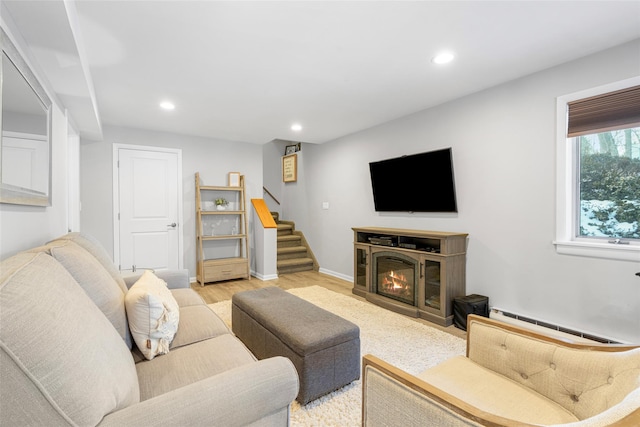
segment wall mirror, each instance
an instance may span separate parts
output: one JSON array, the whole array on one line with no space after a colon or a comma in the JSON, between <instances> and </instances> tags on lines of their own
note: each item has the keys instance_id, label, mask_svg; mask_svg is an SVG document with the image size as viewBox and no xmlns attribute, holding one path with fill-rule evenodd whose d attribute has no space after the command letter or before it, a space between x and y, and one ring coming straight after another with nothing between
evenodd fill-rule
<instances>
[{"instance_id":1,"label":"wall mirror","mask_svg":"<svg viewBox=\"0 0 640 427\"><path fill-rule=\"evenodd\" d=\"M1 27L0 44L2 48L2 59L0 75L0 92L2 112L0 122L1 132L0 141L0 203L39 206L51 206L51 101L27 64Z\"/></svg>"}]
</instances>

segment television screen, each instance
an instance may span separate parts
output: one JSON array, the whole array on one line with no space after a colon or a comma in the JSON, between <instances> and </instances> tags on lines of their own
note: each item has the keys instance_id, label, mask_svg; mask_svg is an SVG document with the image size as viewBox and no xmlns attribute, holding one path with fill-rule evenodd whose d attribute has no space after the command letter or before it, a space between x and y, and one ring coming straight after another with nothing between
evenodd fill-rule
<instances>
[{"instance_id":1,"label":"television screen","mask_svg":"<svg viewBox=\"0 0 640 427\"><path fill-rule=\"evenodd\" d=\"M438 150L373 162L369 163L373 192L375 210L379 212L457 212L457 208L452 156L452 148Z\"/></svg>"}]
</instances>

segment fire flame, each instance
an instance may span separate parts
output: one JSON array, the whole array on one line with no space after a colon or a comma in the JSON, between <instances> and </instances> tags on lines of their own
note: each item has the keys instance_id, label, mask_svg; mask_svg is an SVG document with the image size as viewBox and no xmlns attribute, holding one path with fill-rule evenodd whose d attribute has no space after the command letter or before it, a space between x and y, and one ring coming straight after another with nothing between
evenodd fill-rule
<instances>
[{"instance_id":1,"label":"fire flame","mask_svg":"<svg viewBox=\"0 0 640 427\"><path fill-rule=\"evenodd\" d=\"M397 273L392 270L383 279L382 285L389 291L397 291L406 289L409 285L405 275L401 273Z\"/></svg>"}]
</instances>

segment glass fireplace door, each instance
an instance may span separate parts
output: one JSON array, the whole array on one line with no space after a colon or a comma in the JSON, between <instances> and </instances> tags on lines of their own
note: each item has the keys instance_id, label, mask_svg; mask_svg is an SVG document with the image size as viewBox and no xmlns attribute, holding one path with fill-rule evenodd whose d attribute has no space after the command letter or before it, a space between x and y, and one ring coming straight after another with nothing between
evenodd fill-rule
<instances>
[{"instance_id":1,"label":"glass fireplace door","mask_svg":"<svg viewBox=\"0 0 640 427\"><path fill-rule=\"evenodd\" d=\"M354 253L355 279L354 283L357 288L364 291L368 291L369 277L369 247L365 245L357 245L356 243Z\"/></svg>"},{"instance_id":2,"label":"glass fireplace door","mask_svg":"<svg viewBox=\"0 0 640 427\"><path fill-rule=\"evenodd\" d=\"M441 264L439 261L429 260L424 260L424 269L423 271L425 291L424 300L425 307L440 311L441 309Z\"/></svg>"},{"instance_id":3,"label":"glass fireplace door","mask_svg":"<svg viewBox=\"0 0 640 427\"><path fill-rule=\"evenodd\" d=\"M414 306L416 305L417 270L419 262L414 258L398 253L384 251L373 253L372 258L374 287L377 294Z\"/></svg>"}]
</instances>

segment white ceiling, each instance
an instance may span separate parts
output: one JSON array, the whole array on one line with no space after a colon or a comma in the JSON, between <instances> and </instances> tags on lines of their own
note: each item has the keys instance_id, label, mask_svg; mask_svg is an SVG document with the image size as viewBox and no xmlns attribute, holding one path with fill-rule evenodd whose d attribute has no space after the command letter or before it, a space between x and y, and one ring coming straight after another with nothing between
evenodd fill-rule
<instances>
[{"instance_id":1,"label":"white ceiling","mask_svg":"<svg viewBox=\"0 0 640 427\"><path fill-rule=\"evenodd\" d=\"M626 42L640 38L640 1L272 1L67 1L5 1L10 14L64 104L68 105L85 137L99 137L101 123L228 140L264 143L277 139L321 143ZM431 57L445 48L456 53L456 61L443 67L432 64ZM160 111L157 104L167 98L177 105L173 112ZM298 133L289 128L295 121L305 127Z\"/></svg>"}]
</instances>

